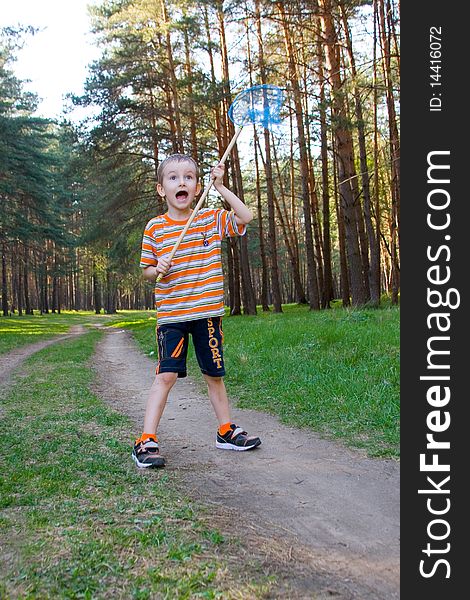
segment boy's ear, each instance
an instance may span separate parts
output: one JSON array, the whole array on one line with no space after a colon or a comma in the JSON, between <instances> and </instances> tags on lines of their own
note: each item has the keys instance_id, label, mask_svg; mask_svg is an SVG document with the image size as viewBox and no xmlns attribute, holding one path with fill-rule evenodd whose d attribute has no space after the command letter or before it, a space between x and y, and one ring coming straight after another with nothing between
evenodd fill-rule
<instances>
[{"instance_id":1,"label":"boy's ear","mask_svg":"<svg viewBox=\"0 0 470 600\"><path fill-rule=\"evenodd\" d=\"M198 195L200 193L201 189L201 184L202 183L198 182L196 188L196 194L194 195Z\"/></svg>"},{"instance_id":2,"label":"boy's ear","mask_svg":"<svg viewBox=\"0 0 470 600\"><path fill-rule=\"evenodd\" d=\"M160 183L157 183L156 188L158 193L162 198L165 197L165 193L163 187Z\"/></svg>"}]
</instances>

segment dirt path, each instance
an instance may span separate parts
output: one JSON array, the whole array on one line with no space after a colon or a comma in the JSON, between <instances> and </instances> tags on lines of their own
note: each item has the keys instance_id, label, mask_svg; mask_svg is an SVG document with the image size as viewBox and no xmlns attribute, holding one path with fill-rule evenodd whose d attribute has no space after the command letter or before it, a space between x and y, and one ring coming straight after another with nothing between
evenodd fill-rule
<instances>
[{"instance_id":1,"label":"dirt path","mask_svg":"<svg viewBox=\"0 0 470 600\"><path fill-rule=\"evenodd\" d=\"M329 597L391 600L399 597L399 464L394 461L369 459L358 451L351 451L334 442L324 440L314 433L285 426L274 417L255 411L233 409L233 417L235 421L262 438L262 446L255 451L246 453L224 452L214 448L216 422L207 398L199 394L195 385L189 378L178 381L171 393L159 431L163 452L167 459L167 469L176 470L187 492L203 502L212 504L214 519L223 518L238 532L237 522L243 523L252 540L260 539L264 547L272 545L291 564L292 578L297 580L296 593L291 598L318 598ZM98 378L97 391L114 409L130 416L137 424L131 435L140 433L148 390L153 380L154 362L140 353L128 333L116 330L106 334L98 346L95 361Z\"/></svg>"},{"instance_id":2,"label":"dirt path","mask_svg":"<svg viewBox=\"0 0 470 600\"><path fill-rule=\"evenodd\" d=\"M46 340L26 345L12 350L4 354L0 355L0 390L5 390L9 382L12 372L27 358L33 354L51 345L56 343L84 333L87 330L81 325L73 325L67 333L58 335Z\"/></svg>"}]
</instances>

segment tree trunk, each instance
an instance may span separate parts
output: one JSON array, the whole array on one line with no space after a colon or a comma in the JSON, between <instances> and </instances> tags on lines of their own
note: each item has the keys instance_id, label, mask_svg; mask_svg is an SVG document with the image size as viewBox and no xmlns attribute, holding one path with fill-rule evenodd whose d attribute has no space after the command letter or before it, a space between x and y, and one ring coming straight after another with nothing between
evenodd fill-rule
<instances>
[{"instance_id":1,"label":"tree trunk","mask_svg":"<svg viewBox=\"0 0 470 600\"><path fill-rule=\"evenodd\" d=\"M56 249L54 244L51 244L51 253L53 253L53 260L52 283L52 293L51 312L56 313L58 309L58 258Z\"/></svg>"},{"instance_id":2,"label":"tree trunk","mask_svg":"<svg viewBox=\"0 0 470 600\"><path fill-rule=\"evenodd\" d=\"M305 54L305 45L303 42L304 36L301 28L299 32L300 36L302 55L302 61L304 64L304 78L303 88L301 92L304 98L305 131L307 155L308 164L309 182L310 200L312 221L316 268L319 292L324 288L323 261L323 252L322 248L323 244L321 227L320 223L316 180L315 176L313 156L311 144L310 123L310 113L308 99L307 68L308 58Z\"/></svg>"},{"instance_id":3,"label":"tree trunk","mask_svg":"<svg viewBox=\"0 0 470 600\"><path fill-rule=\"evenodd\" d=\"M93 295L95 311L95 314L100 314L102 309L101 292L99 282L99 278L96 263L97 262L93 261Z\"/></svg>"},{"instance_id":4,"label":"tree trunk","mask_svg":"<svg viewBox=\"0 0 470 600\"><path fill-rule=\"evenodd\" d=\"M370 292L370 304L377 307L380 303L380 264L377 249L378 241L376 237L372 221L371 212L371 198L369 181L370 179L368 168L366 139L362 105L359 88L357 82L357 73L352 43L352 38L344 4L344 0L341 0L340 5L345 36L351 71L354 82L354 89L355 111L357 123L360 160L361 177L365 224L370 252L370 262L368 272L368 276Z\"/></svg>"},{"instance_id":5,"label":"tree trunk","mask_svg":"<svg viewBox=\"0 0 470 600\"><path fill-rule=\"evenodd\" d=\"M377 6L374 1L373 56L373 82L374 98L373 102L374 106L374 155L374 203L376 251L371 257L371 270L374 276L374 286L377 286L379 291L379 301L381 294L381 242L380 244L381 234L380 206L379 197L379 161L378 138L378 98L377 75L377 61L376 57L377 51Z\"/></svg>"},{"instance_id":6,"label":"tree trunk","mask_svg":"<svg viewBox=\"0 0 470 600\"><path fill-rule=\"evenodd\" d=\"M268 299L268 282L269 278L268 269L268 264L266 250L266 245L264 235L264 230L260 176L258 153L259 139L255 123L253 128L255 175L256 196L257 202L258 230L258 235L262 270L261 277L261 294L260 292L262 310L265 312L270 310ZM248 19L245 19L245 23L247 44L247 55L248 69L250 80L250 87L254 86L253 77L253 68L251 56L250 29Z\"/></svg>"},{"instance_id":7,"label":"tree trunk","mask_svg":"<svg viewBox=\"0 0 470 600\"><path fill-rule=\"evenodd\" d=\"M73 309L76 311L80 310L81 299L80 280L81 258L80 250L78 247L76 253L75 269L74 280L75 278L74 291L74 305Z\"/></svg>"},{"instance_id":8,"label":"tree trunk","mask_svg":"<svg viewBox=\"0 0 470 600\"><path fill-rule=\"evenodd\" d=\"M320 120L321 167L322 175L322 206L323 228L323 246L324 268L324 287L322 291L322 308L328 308L333 297L332 265L331 260L331 239L330 216L329 178L328 165L328 141L327 134L325 81L323 70L323 50L321 41L318 37L317 46L317 50L319 70L318 73L320 84L320 102L319 106Z\"/></svg>"},{"instance_id":9,"label":"tree trunk","mask_svg":"<svg viewBox=\"0 0 470 600\"><path fill-rule=\"evenodd\" d=\"M212 48L211 34L207 7L204 3L203 8L203 14L205 29L207 40L207 50L209 58L212 85L215 89L216 83L214 60ZM224 148L222 137L222 132L223 130L220 113L219 104L215 103L214 111L215 113L215 129L218 146L219 156L223 156Z\"/></svg>"},{"instance_id":10,"label":"tree trunk","mask_svg":"<svg viewBox=\"0 0 470 600\"><path fill-rule=\"evenodd\" d=\"M243 314L256 315L256 301L251 278L247 240L247 233L238 239L239 245L239 253L241 280L241 292L243 300ZM238 153L236 153L233 172L233 191L244 203L244 196L240 164L238 158Z\"/></svg>"},{"instance_id":11,"label":"tree trunk","mask_svg":"<svg viewBox=\"0 0 470 600\"><path fill-rule=\"evenodd\" d=\"M166 42L165 47L166 49L168 65L168 71L167 71L171 89L172 103L174 111L169 116L170 120L174 119L176 130L176 140L177 152L184 152L184 147L181 124L180 109L178 87L178 80L176 74L176 69L173 55L170 24L167 13L166 4L166 0L161 0L162 15L166 33L165 32Z\"/></svg>"},{"instance_id":12,"label":"tree trunk","mask_svg":"<svg viewBox=\"0 0 470 600\"><path fill-rule=\"evenodd\" d=\"M307 267L307 283L308 297L310 309L320 309L316 269L315 261L309 189L308 183L309 179L308 159L304 127L301 96L297 75L297 70L292 42L283 2L275 2L281 16L286 50L288 61L289 78L292 88L294 99L300 154L300 162L302 185L302 199L304 219L306 251Z\"/></svg>"},{"instance_id":13,"label":"tree trunk","mask_svg":"<svg viewBox=\"0 0 470 600\"><path fill-rule=\"evenodd\" d=\"M24 307L23 302L24 299L23 284L24 283L23 276L24 265L21 256L21 251L18 243L17 253L17 257L18 273L17 277L18 295L18 312L19 316L22 316Z\"/></svg>"},{"instance_id":14,"label":"tree trunk","mask_svg":"<svg viewBox=\"0 0 470 600\"><path fill-rule=\"evenodd\" d=\"M149 78L149 87L150 109L150 120L152 136L153 155L154 163L155 185L157 182L157 174L159 162L159 158L158 156L159 152L158 143L158 132L156 115L154 94L152 87L152 75L150 70L148 74ZM161 197L157 194L158 198Z\"/></svg>"},{"instance_id":15,"label":"tree trunk","mask_svg":"<svg viewBox=\"0 0 470 600\"><path fill-rule=\"evenodd\" d=\"M2 242L2 306L3 316L9 316L8 292L7 269L6 265L7 261L7 255L6 244Z\"/></svg>"},{"instance_id":16,"label":"tree trunk","mask_svg":"<svg viewBox=\"0 0 470 600\"><path fill-rule=\"evenodd\" d=\"M332 90L334 122L334 131L336 144L339 184L339 191L342 203L348 260L349 274L352 302L354 306L361 306L365 304L367 299L363 278L362 265L359 246L356 212L356 204L357 200L354 196L352 181L356 176L352 153L353 147L352 136L346 125L347 117L340 73L340 64L336 50L338 42L333 22L331 0L318 0L325 52L330 83Z\"/></svg>"},{"instance_id":17,"label":"tree trunk","mask_svg":"<svg viewBox=\"0 0 470 600\"><path fill-rule=\"evenodd\" d=\"M337 215L340 261L340 283L342 303L343 307L347 307L350 306L350 293L349 278L347 262L344 223L342 206L338 199L339 195L337 177L338 168L337 161L337 154L335 148L335 142L333 137L333 158L334 190L336 214Z\"/></svg>"},{"instance_id":18,"label":"tree trunk","mask_svg":"<svg viewBox=\"0 0 470 600\"><path fill-rule=\"evenodd\" d=\"M306 305L307 301L301 280L299 266L295 253L293 244L293 240L289 230L289 224L286 217L285 219L276 196L274 196L275 206L284 236L285 245L288 253L291 265L292 281L295 291L295 298L297 303ZM273 153L275 162L279 185L280 194L284 205L285 192L274 143L273 144Z\"/></svg>"},{"instance_id":19,"label":"tree trunk","mask_svg":"<svg viewBox=\"0 0 470 600\"><path fill-rule=\"evenodd\" d=\"M33 312L31 305L29 292L28 265L29 267L28 253L28 249L25 245L23 248L23 287L25 303L25 313L32 316Z\"/></svg>"},{"instance_id":20,"label":"tree trunk","mask_svg":"<svg viewBox=\"0 0 470 600\"><path fill-rule=\"evenodd\" d=\"M267 258L265 246L262 203L261 198L261 189L258 156L258 136L254 125L254 152L255 164L256 186L257 209L258 217L258 224L259 240L262 270L261 295L261 299L262 311L270 311L268 299L268 282L269 280Z\"/></svg>"},{"instance_id":21,"label":"tree trunk","mask_svg":"<svg viewBox=\"0 0 470 600\"><path fill-rule=\"evenodd\" d=\"M116 312L117 291L116 287L115 276L108 270L106 276L106 284L107 288L106 293L106 314L115 314Z\"/></svg>"},{"instance_id":22,"label":"tree trunk","mask_svg":"<svg viewBox=\"0 0 470 600\"><path fill-rule=\"evenodd\" d=\"M282 312L282 306L280 285L279 276L279 268L277 250L276 228L274 202L274 196L273 177L271 163L271 153L269 131L265 129L264 131L265 153L266 157L265 162L265 167L267 191L268 227L268 253L270 266L271 280L271 287L273 298L273 308L274 312Z\"/></svg>"},{"instance_id":23,"label":"tree trunk","mask_svg":"<svg viewBox=\"0 0 470 600\"><path fill-rule=\"evenodd\" d=\"M12 245L12 251L10 257L11 288L11 297L12 301L11 308L11 312L14 314L16 310L18 310L19 303L18 290L18 264L16 259L17 257L17 244L15 241Z\"/></svg>"},{"instance_id":24,"label":"tree trunk","mask_svg":"<svg viewBox=\"0 0 470 600\"><path fill-rule=\"evenodd\" d=\"M49 314L49 304L48 293L49 289L48 280L48 268L47 259L44 255L43 270L42 286L43 304L43 313Z\"/></svg>"},{"instance_id":25,"label":"tree trunk","mask_svg":"<svg viewBox=\"0 0 470 600\"><path fill-rule=\"evenodd\" d=\"M386 90L386 95L389 127L389 131L391 186L392 208L391 213L391 248L392 270L392 303L397 305L400 282L398 252L399 254L399 237L400 225L399 221L400 213L400 167L399 163L400 153L400 143L398 130L391 72L390 35L387 35L387 24L385 18L384 0L378 0L379 27L382 51L382 59Z\"/></svg>"},{"instance_id":26,"label":"tree trunk","mask_svg":"<svg viewBox=\"0 0 470 600\"><path fill-rule=\"evenodd\" d=\"M293 237L293 244L296 261L299 266L299 271L301 267L299 245L299 241L297 231L297 222L298 218L297 213L297 188L295 174L294 149L293 117L292 112L289 117L290 135L290 151L289 155L290 171L290 197L291 201L290 212L290 218Z\"/></svg>"},{"instance_id":27,"label":"tree trunk","mask_svg":"<svg viewBox=\"0 0 470 600\"><path fill-rule=\"evenodd\" d=\"M264 140L265 156L264 165L266 178L267 194L268 224L268 244L267 248L268 252L271 278L271 287L273 299L273 310L277 313L282 312L282 303L279 273L279 267L277 251L276 228L274 202L274 194L270 138L269 130L265 128L263 132ZM261 21L259 6L259 0L255 0L255 15L259 44L258 48L259 66L262 84L267 84L262 40Z\"/></svg>"},{"instance_id":28,"label":"tree trunk","mask_svg":"<svg viewBox=\"0 0 470 600\"><path fill-rule=\"evenodd\" d=\"M235 299L234 306L236 307L240 293L240 279L239 274L241 274L241 282L244 305L244 314L256 315L256 301L251 279L247 241L247 234L240 239L240 254L233 246L234 265L238 270L238 274L234 272L234 287ZM218 1L217 8L221 44L222 60L222 71L225 84L226 94L225 101L228 103L231 97L229 65L224 22L223 2ZM244 199L243 185L240 164L237 146L235 145L232 151L232 157L231 166L233 175L232 178L236 193L243 203ZM233 123L227 119L227 133L231 139L235 133L235 129Z\"/></svg>"},{"instance_id":29,"label":"tree trunk","mask_svg":"<svg viewBox=\"0 0 470 600\"><path fill-rule=\"evenodd\" d=\"M188 91L188 103L189 111L190 131L191 153L192 158L197 162L199 160L198 153L198 148L196 128L196 120L194 106L192 81L193 77L192 70L189 38L188 31L188 26L183 26L185 57L185 69L188 81L187 89Z\"/></svg>"}]
</instances>

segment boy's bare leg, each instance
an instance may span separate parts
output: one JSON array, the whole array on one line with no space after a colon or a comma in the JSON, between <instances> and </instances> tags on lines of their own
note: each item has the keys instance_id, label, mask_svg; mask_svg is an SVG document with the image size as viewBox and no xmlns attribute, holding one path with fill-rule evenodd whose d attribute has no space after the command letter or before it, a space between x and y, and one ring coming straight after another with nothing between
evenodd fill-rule
<instances>
[{"instance_id":1,"label":"boy's bare leg","mask_svg":"<svg viewBox=\"0 0 470 600\"><path fill-rule=\"evenodd\" d=\"M204 377L207 383L208 387L209 398L216 414L220 426L231 421L229 403L223 378L221 377L212 377L204 374Z\"/></svg>"},{"instance_id":2,"label":"boy's bare leg","mask_svg":"<svg viewBox=\"0 0 470 600\"><path fill-rule=\"evenodd\" d=\"M220 426L225 424L227 428L231 422L229 403L223 378L204 375L208 386L209 396L212 405L216 414L219 424L219 430L217 435L216 446L217 448L233 450L250 450L256 448L261 444L261 440L257 437L250 437L243 431L241 427L237 427L234 429L232 423L228 431L224 431ZM230 431L230 438L227 435Z\"/></svg>"},{"instance_id":3,"label":"boy's bare leg","mask_svg":"<svg viewBox=\"0 0 470 600\"><path fill-rule=\"evenodd\" d=\"M170 391L177 379L177 373L161 373L156 376L149 393L146 408L143 431L146 433L156 433L158 426L166 404L168 397Z\"/></svg>"}]
</instances>

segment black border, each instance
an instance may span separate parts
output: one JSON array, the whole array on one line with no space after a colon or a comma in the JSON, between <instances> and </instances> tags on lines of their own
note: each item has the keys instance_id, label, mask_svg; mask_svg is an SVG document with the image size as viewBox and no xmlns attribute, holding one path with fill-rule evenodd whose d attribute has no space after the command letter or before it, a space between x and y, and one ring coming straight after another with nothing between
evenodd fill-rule
<instances>
[{"instance_id":1,"label":"black border","mask_svg":"<svg viewBox=\"0 0 470 600\"><path fill-rule=\"evenodd\" d=\"M465 93L470 32L467 27L468 11L466 3L432 2L408 2L402 4L401 41L402 55L401 68L401 397L401 598L413 600L420 598L467 598L466 580L470 570L465 564L468 552L466 543L467 525L465 488L470 472L466 464L469 453L470 435L468 411L469 394L465 384L465 373L470 371L466 340L470 330L464 310L468 293L468 260L470 253L466 243L470 236L466 218L470 196L469 134L468 115L470 104ZM440 439L448 439L451 444L450 450L441 451L440 461L450 460L450 510L445 516L451 528L449 537L440 544L450 543L450 552L435 557L448 559L450 566L450 577L446 579L447 567L439 566L431 578L423 578L419 572L420 560L427 559L427 569L432 561L422 551L428 542L427 525L433 518L426 509L426 496L418 494L418 489L426 488L426 475L419 470L419 454L426 451L426 416L432 409L426 401L426 391L431 383L418 379L427 373L427 340L432 334L426 324L426 316L433 311L427 304L427 270L431 264L426 255L427 245L435 247L446 243L450 246L451 256L447 263L442 257L440 264L451 268L451 279L447 286L460 290L460 307L449 311L451 320L450 336L449 349L451 399L446 409L450 412L451 426ZM450 149L450 185L446 186L451 196L450 212L451 224L445 232L432 231L425 222L428 214L427 197L430 187L427 181L427 152ZM430 87L429 33L432 26L442 28L442 90ZM429 101L433 93L440 91L442 100L442 111L430 112ZM446 474L436 473L435 481L440 481ZM445 234L451 235L451 240L443 240ZM469 184L464 178L468 174Z\"/></svg>"}]
</instances>

